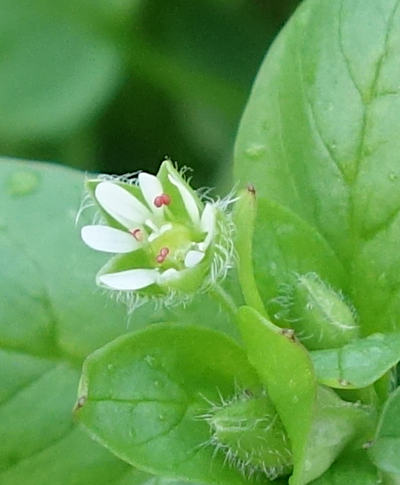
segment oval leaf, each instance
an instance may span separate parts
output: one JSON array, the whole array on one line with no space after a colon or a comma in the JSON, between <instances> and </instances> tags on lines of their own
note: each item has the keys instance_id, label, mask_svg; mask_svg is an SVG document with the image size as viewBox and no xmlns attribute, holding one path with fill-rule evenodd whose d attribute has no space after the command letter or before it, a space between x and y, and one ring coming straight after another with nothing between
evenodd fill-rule
<instances>
[{"instance_id":1,"label":"oval leaf","mask_svg":"<svg viewBox=\"0 0 400 485\"><path fill-rule=\"evenodd\" d=\"M235 396L239 389L253 390L260 386L256 373L248 362L245 352L229 338L217 332L197 327L174 324L159 324L139 332L123 336L95 352L85 361L78 400L77 414L81 423L87 428L92 436L122 459L144 470L169 477L215 484L244 484L249 482L239 470L225 465L226 456L210 444L210 428L204 415L215 405L220 405Z\"/></svg>"},{"instance_id":2,"label":"oval leaf","mask_svg":"<svg viewBox=\"0 0 400 485\"><path fill-rule=\"evenodd\" d=\"M400 361L400 333L386 334L388 335L378 334L372 335L364 339L356 340L340 348L316 351L312 351L311 355L318 381L321 383L334 388L351 389L367 387L375 382Z\"/></svg>"}]
</instances>

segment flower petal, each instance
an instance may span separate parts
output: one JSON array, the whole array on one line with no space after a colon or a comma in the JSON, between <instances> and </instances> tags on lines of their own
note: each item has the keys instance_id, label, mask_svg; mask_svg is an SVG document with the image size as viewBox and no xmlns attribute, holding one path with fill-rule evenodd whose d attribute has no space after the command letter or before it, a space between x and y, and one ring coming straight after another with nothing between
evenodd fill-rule
<instances>
[{"instance_id":1,"label":"flower petal","mask_svg":"<svg viewBox=\"0 0 400 485\"><path fill-rule=\"evenodd\" d=\"M159 283L164 283L170 280L177 279L179 276L179 271L173 268L171 268L167 270L160 274L159 279Z\"/></svg>"},{"instance_id":2,"label":"flower petal","mask_svg":"<svg viewBox=\"0 0 400 485\"><path fill-rule=\"evenodd\" d=\"M199 244L199 248L204 251L208 248L214 236L215 230L216 218L215 207L208 203L207 203L202 214L201 219L200 225L202 230L207 233L205 240Z\"/></svg>"},{"instance_id":3,"label":"flower petal","mask_svg":"<svg viewBox=\"0 0 400 485\"><path fill-rule=\"evenodd\" d=\"M110 182L102 182L96 187L95 196L98 202L106 212L124 226L130 230L134 229L138 224L142 224L145 220L151 216L150 212L144 205L125 189L114 183Z\"/></svg>"},{"instance_id":4,"label":"flower petal","mask_svg":"<svg viewBox=\"0 0 400 485\"><path fill-rule=\"evenodd\" d=\"M169 173L168 178L171 183L177 187L182 198L185 207L188 214L192 220L194 224L199 224L200 220L199 211L197 204L194 198L186 186L179 180L170 174Z\"/></svg>"},{"instance_id":5,"label":"flower petal","mask_svg":"<svg viewBox=\"0 0 400 485\"><path fill-rule=\"evenodd\" d=\"M89 225L83 227L81 230L81 236L84 242L90 247L95 250L113 253L128 253L134 251L140 247L141 247L141 243L136 240L131 234L105 225Z\"/></svg>"},{"instance_id":6,"label":"flower petal","mask_svg":"<svg viewBox=\"0 0 400 485\"><path fill-rule=\"evenodd\" d=\"M191 250L186 254L184 263L186 267L191 268L195 266L201 262L205 255L205 253L201 251L193 250Z\"/></svg>"},{"instance_id":7,"label":"flower petal","mask_svg":"<svg viewBox=\"0 0 400 485\"><path fill-rule=\"evenodd\" d=\"M157 177L142 171L138 176L139 186L144 197L148 205L154 213L158 213L163 212L164 206L156 207L154 203L155 198L163 194L163 188L161 183Z\"/></svg>"},{"instance_id":8,"label":"flower petal","mask_svg":"<svg viewBox=\"0 0 400 485\"><path fill-rule=\"evenodd\" d=\"M117 290L130 290L132 291L144 288L157 282L159 277L158 271L154 269L133 269L125 271L100 275L98 278L98 282L109 288Z\"/></svg>"}]
</instances>

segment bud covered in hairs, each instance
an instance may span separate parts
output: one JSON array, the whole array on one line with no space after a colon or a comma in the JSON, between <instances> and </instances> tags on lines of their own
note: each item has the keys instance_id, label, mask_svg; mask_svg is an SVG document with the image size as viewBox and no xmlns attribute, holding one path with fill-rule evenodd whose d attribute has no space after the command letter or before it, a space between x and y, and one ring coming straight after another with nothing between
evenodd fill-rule
<instances>
[{"instance_id":1,"label":"bud covered in hairs","mask_svg":"<svg viewBox=\"0 0 400 485\"><path fill-rule=\"evenodd\" d=\"M354 310L346 302L342 294L337 292L324 282L314 272L303 275L299 275L292 288L289 305L288 320L291 326L296 332L297 337L302 341L307 348L311 350L341 347L359 336L359 327Z\"/></svg>"}]
</instances>

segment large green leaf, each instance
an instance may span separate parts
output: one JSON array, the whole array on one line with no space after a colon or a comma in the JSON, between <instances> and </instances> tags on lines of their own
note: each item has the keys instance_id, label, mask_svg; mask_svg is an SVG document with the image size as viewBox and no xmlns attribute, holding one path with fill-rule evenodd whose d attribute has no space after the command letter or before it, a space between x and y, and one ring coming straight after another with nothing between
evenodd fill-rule
<instances>
[{"instance_id":1,"label":"large green leaf","mask_svg":"<svg viewBox=\"0 0 400 485\"><path fill-rule=\"evenodd\" d=\"M125 309L117 306L95 288L93 280L96 270L104 258L86 248L81 242L74 220L82 195L83 177L81 173L49 165L1 159L0 167L0 403L0 482L5 485L41 485L46 482L63 485L130 483L131 468L91 440L73 423L72 413L80 372L81 361L89 352L127 330L128 321Z\"/></svg>"},{"instance_id":2,"label":"large green leaf","mask_svg":"<svg viewBox=\"0 0 400 485\"><path fill-rule=\"evenodd\" d=\"M242 121L236 145L235 177L243 183L253 182L259 194L296 214L317 232L344 266L348 279L349 295L357 309L364 334L392 330L398 327L400 272L400 258L397 249L400 231L400 172L398 160L400 119L398 115L400 102L398 86L400 43L400 9L398 0L306 0L288 23L269 52L258 76ZM274 248L267 237L263 250L259 249L256 267L273 263ZM284 256L295 253L301 257L301 248L296 246L281 251ZM265 219L263 212L259 211L261 225Z\"/></svg>"},{"instance_id":3,"label":"large green leaf","mask_svg":"<svg viewBox=\"0 0 400 485\"><path fill-rule=\"evenodd\" d=\"M203 415L209 413L213 408L233 398L242 388L253 394L260 386L256 373L247 360L246 354L232 340L220 333L199 327L165 323L131 334L122 336L93 353L85 362L79 392L77 416L93 437L124 460L146 471L171 477L214 484L244 484L249 482L238 468L225 466L226 458L224 453L211 444L210 427ZM259 483L269 483L265 478Z\"/></svg>"},{"instance_id":4,"label":"large green leaf","mask_svg":"<svg viewBox=\"0 0 400 485\"><path fill-rule=\"evenodd\" d=\"M33 3L27 0L0 0L0 39L2 50L2 59L0 65L0 103L2 114L0 121L0 137L8 141L31 140L38 137L47 139L67 135L88 122L97 113L114 91L122 76L121 53L111 38L104 18L115 13L111 1L107 11L104 5L87 0L76 2L38 0Z\"/></svg>"},{"instance_id":5,"label":"large green leaf","mask_svg":"<svg viewBox=\"0 0 400 485\"><path fill-rule=\"evenodd\" d=\"M357 340L340 348L330 349L310 352L318 381L326 385L336 388L350 389L367 387L375 382L399 362L400 358L400 333L385 334L375 334L363 339Z\"/></svg>"},{"instance_id":6,"label":"large green leaf","mask_svg":"<svg viewBox=\"0 0 400 485\"><path fill-rule=\"evenodd\" d=\"M396 388L398 389L390 396L385 405L380 418L375 438L369 451L369 455L376 465L381 469L386 472L398 475L397 479L400 480L400 463L399 459L400 439L400 388Z\"/></svg>"}]
</instances>

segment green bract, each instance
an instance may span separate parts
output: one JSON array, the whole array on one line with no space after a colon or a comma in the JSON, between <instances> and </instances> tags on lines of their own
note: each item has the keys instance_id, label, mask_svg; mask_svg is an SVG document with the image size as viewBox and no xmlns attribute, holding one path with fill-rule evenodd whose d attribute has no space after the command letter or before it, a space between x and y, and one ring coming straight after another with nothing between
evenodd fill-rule
<instances>
[{"instance_id":1,"label":"green bract","mask_svg":"<svg viewBox=\"0 0 400 485\"><path fill-rule=\"evenodd\" d=\"M160 298L172 303L188 298L196 291L205 289L224 277L231 264L233 251L230 218L224 211L229 201L202 200L178 171L168 159L161 166L157 176L142 172L135 176L115 177L103 177L86 181L89 194L101 211L103 224L83 226L81 233L85 243L96 250L117 254L102 268L97 276L97 285L113 290L122 292L133 299L133 303L148 298Z\"/></svg>"}]
</instances>

